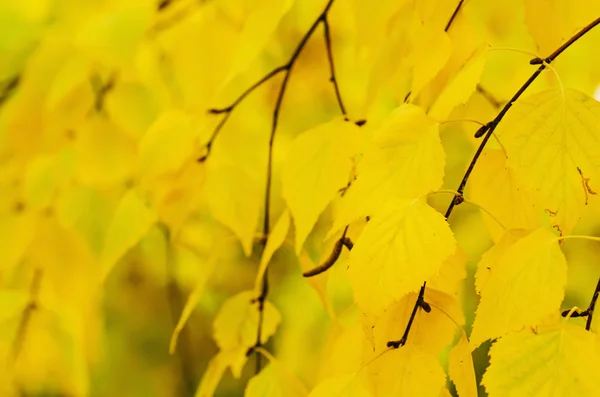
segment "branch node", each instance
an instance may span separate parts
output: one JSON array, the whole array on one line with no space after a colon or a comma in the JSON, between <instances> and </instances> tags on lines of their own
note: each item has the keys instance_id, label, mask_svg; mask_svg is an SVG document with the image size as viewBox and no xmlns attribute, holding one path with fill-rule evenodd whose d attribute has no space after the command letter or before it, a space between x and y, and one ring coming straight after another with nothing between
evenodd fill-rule
<instances>
[{"instance_id":1,"label":"branch node","mask_svg":"<svg viewBox=\"0 0 600 397\"><path fill-rule=\"evenodd\" d=\"M361 127L366 124L367 120L363 119L361 119L356 121L355 120L355 125L358 125L356 126Z\"/></svg>"}]
</instances>

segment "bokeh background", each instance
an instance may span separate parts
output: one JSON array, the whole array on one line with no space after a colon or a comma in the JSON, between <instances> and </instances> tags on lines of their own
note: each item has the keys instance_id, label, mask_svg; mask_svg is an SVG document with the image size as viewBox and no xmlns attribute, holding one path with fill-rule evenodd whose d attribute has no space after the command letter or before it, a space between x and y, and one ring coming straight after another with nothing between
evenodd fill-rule
<instances>
[{"instance_id":1,"label":"bokeh background","mask_svg":"<svg viewBox=\"0 0 600 397\"><path fill-rule=\"evenodd\" d=\"M213 321L223 302L234 294L253 288L259 259L259 227L241 232L256 236L248 257L236 235L235 219L245 213L261 225L268 142L273 109L282 76L265 83L236 108L214 144L208 162L197 161L220 118L207 110L226 106L265 73L286 61L326 1L242 0L3 0L0 4L0 352L0 396L193 396L211 357L219 351L213 337ZM448 120L472 119L487 123L531 74L530 56L514 49L546 56L597 13L588 7L558 2L540 9L542 1L502 0L467 0L448 33L457 51L453 63L484 42L488 47L483 77L467 102L453 110ZM374 131L386 115L403 101L410 89L412 57L419 55L418 44L402 27L402 7L412 7L413 2L336 0L329 16L338 83L350 118L367 120L365 131ZM337 329L331 313L340 318L352 313L352 295L345 273L346 252L328 273L307 283L300 270L327 257L334 242L324 239L331 225L334 203L323 214L305 244L306 254L298 260L292 247L293 231L271 262L269 298L282 314L281 325L265 347L310 388L326 370L326 358ZM275 144L272 219L276 219L286 206L281 197L280 169L292 139L301 132L339 116L321 29L310 38L294 68L282 107ZM600 84L599 30L590 32L568 51L531 88L531 93L562 84L594 96ZM468 334L478 300L473 285L474 266L498 236L478 208L464 204L455 210L449 222L468 258L463 304ZM563 308L587 307L600 273L600 244L571 240L562 246L569 262L569 282ZM446 154L445 189L455 189L478 143L473 136L479 125L466 122L444 123L440 131ZM240 396L254 369L253 355L238 380L227 371L217 390L219 396ZM600 200L593 196L574 234L600 235ZM458 2L430 0L419 10L434 23L445 25ZM181 334L174 354L168 353L171 336L186 302L196 288L198 300ZM446 76L442 73L412 101L426 108L433 103ZM487 365L487 344L473 352L478 380ZM451 197L434 194L429 203L443 213ZM591 188L600 189L600 182L591 180Z\"/></svg>"}]
</instances>

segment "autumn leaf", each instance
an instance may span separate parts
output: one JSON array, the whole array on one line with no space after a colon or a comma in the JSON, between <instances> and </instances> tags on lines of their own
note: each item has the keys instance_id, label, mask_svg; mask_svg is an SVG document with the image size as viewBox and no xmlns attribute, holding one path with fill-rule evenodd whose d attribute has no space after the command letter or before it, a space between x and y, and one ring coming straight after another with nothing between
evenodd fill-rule
<instances>
[{"instance_id":1,"label":"autumn leaf","mask_svg":"<svg viewBox=\"0 0 600 397\"><path fill-rule=\"evenodd\" d=\"M287 202L294 220L296 232L296 252L299 253L308 235L312 229L322 211L348 183L352 168L352 157L357 148L358 132L358 126L339 118L316 127L299 135L292 143L289 153L283 166L282 185L282 193Z\"/></svg>"},{"instance_id":2,"label":"autumn leaf","mask_svg":"<svg viewBox=\"0 0 600 397\"><path fill-rule=\"evenodd\" d=\"M497 131L508 152L508 163L523 182L540 193L537 199L541 207L556 213L553 222L560 227L563 234L570 234L580 217L582 209L586 204L596 181L600 180L600 162L596 154L600 149L600 144L595 136L600 118L600 104L586 95L573 89L544 91L518 101L500 124Z\"/></svg>"},{"instance_id":3,"label":"autumn leaf","mask_svg":"<svg viewBox=\"0 0 600 397\"><path fill-rule=\"evenodd\" d=\"M559 247L557 237L551 232L545 229L537 229L513 244L502 243L505 248L503 253L495 251L480 262L479 266L486 266L486 263L495 262L492 266L486 282L479 284L481 299L477 310L470 341L471 346L475 348L485 340L499 337L513 331L517 331L527 326L534 326L559 309L563 298L567 277L567 266L565 258Z\"/></svg>"},{"instance_id":4,"label":"autumn leaf","mask_svg":"<svg viewBox=\"0 0 600 397\"><path fill-rule=\"evenodd\" d=\"M358 167L358 175L344 199L333 229L337 230L361 216L371 215L385 203L398 198L416 197L437 189L441 186L444 173L444 164L445 154L441 144L438 129L438 123L429 118L421 108L413 105L402 105L392 113L376 132Z\"/></svg>"},{"instance_id":5,"label":"autumn leaf","mask_svg":"<svg viewBox=\"0 0 600 397\"><path fill-rule=\"evenodd\" d=\"M437 274L446 260L453 254L456 246L453 234L442 215L435 211L421 200L400 200L397 205L389 207L374 216L365 228L351 251L348 267L349 275L357 304L362 311L375 314L380 313L394 302L399 300L408 293L418 290L423 281Z\"/></svg>"},{"instance_id":6,"label":"autumn leaf","mask_svg":"<svg viewBox=\"0 0 600 397\"><path fill-rule=\"evenodd\" d=\"M491 397L513 395L542 396L562 396L566 395L593 396L600 394L600 382L595 373L600 363L600 359L596 347L596 338L594 334L574 325L563 322L558 325L538 328L535 333L527 330L505 336L493 344L490 350L491 361L490 366L483 378L482 383Z\"/></svg>"}]
</instances>

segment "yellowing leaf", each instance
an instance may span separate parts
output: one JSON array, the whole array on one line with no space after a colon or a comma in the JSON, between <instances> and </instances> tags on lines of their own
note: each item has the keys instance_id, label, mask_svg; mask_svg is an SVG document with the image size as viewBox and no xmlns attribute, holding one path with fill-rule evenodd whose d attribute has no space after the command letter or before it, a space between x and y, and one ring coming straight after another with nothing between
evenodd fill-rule
<instances>
[{"instance_id":1,"label":"yellowing leaf","mask_svg":"<svg viewBox=\"0 0 600 397\"><path fill-rule=\"evenodd\" d=\"M558 310L563 299L567 276L567 263L558 245L557 236L545 229L538 229L507 248L504 254L497 260L481 293L481 299L477 310L470 341L472 348L476 347L485 340L499 337L513 331L519 330L524 327L537 325L550 314Z\"/></svg>"},{"instance_id":2,"label":"yellowing leaf","mask_svg":"<svg viewBox=\"0 0 600 397\"><path fill-rule=\"evenodd\" d=\"M76 44L83 50L108 67L126 67L132 60L138 45L141 41L150 22L152 10L151 4L147 1L145 5L137 1L138 4L128 4L124 7L109 13L99 13L86 23L76 37Z\"/></svg>"},{"instance_id":3,"label":"yellowing leaf","mask_svg":"<svg viewBox=\"0 0 600 397\"><path fill-rule=\"evenodd\" d=\"M413 321L407 343L417 347L423 351L435 356L439 355L442 350L452 344L458 329L457 325L464 324L464 317L458 299L443 292L430 288L428 283L424 297L425 302L430 305L432 311L428 313L421 309L418 310ZM395 341L400 340L411 316L417 297L417 293L410 293L397 303L393 305L384 313L372 321L367 317L363 318L363 324L368 334L372 335L373 347L377 353L386 347L388 341Z\"/></svg>"},{"instance_id":4,"label":"yellowing leaf","mask_svg":"<svg viewBox=\"0 0 600 397\"><path fill-rule=\"evenodd\" d=\"M541 207L557 213L553 218L554 224L558 225L563 234L570 234L579 218L583 207L586 203L591 191L600 185L600 142L597 137L600 120L600 103L580 92L568 88L564 93L560 90L545 91L520 100L513 106L499 125L497 131L508 152L508 165L512 167L523 182L539 192L538 199Z\"/></svg>"},{"instance_id":5,"label":"yellowing leaf","mask_svg":"<svg viewBox=\"0 0 600 397\"><path fill-rule=\"evenodd\" d=\"M414 45L414 50L412 55L414 67L411 91L411 97L416 98L423 87L444 67L450 56L452 50L451 41L447 34L442 28L431 23L420 23L412 34L415 40Z\"/></svg>"},{"instance_id":6,"label":"yellowing leaf","mask_svg":"<svg viewBox=\"0 0 600 397\"><path fill-rule=\"evenodd\" d=\"M536 333L525 331L507 335L493 344L490 350L491 363L482 380L490 397L511 396L542 396L546 397L571 396L590 397L600 395L600 379L597 375L597 371L600 366L600 359L596 347L596 338L594 334L582 328L563 322L559 325L543 329L538 329Z\"/></svg>"},{"instance_id":7,"label":"yellowing leaf","mask_svg":"<svg viewBox=\"0 0 600 397\"><path fill-rule=\"evenodd\" d=\"M351 374L347 375L342 375L326 379L318 384L310 393L308 397L371 397L373 396L369 390L360 383L355 382L355 374Z\"/></svg>"},{"instance_id":8,"label":"yellowing leaf","mask_svg":"<svg viewBox=\"0 0 600 397\"><path fill-rule=\"evenodd\" d=\"M121 182L132 175L135 163L135 146L131 139L105 118L97 117L90 117L75 133L75 149L77 165L77 175L80 181L85 184L104 186Z\"/></svg>"},{"instance_id":9,"label":"yellowing leaf","mask_svg":"<svg viewBox=\"0 0 600 397\"><path fill-rule=\"evenodd\" d=\"M401 200L397 206L390 206L385 210L373 216L354 245L349 258L349 275L357 304L362 311L374 314L382 311L408 293L418 290L423 281L437 274L445 261L455 252L456 244L453 234L443 216L420 200Z\"/></svg>"},{"instance_id":10,"label":"yellowing leaf","mask_svg":"<svg viewBox=\"0 0 600 397\"><path fill-rule=\"evenodd\" d=\"M259 217L259 212L264 199L263 185L244 170L234 165L218 164L209 161L207 165L207 178L204 191L214 217L232 230L240 238L246 257L251 254Z\"/></svg>"},{"instance_id":11,"label":"yellowing leaf","mask_svg":"<svg viewBox=\"0 0 600 397\"><path fill-rule=\"evenodd\" d=\"M408 345L387 352L377 359L367 367L371 379L373 396L411 396L438 397L446 385L446 376L437 358L424 352L412 345Z\"/></svg>"},{"instance_id":12,"label":"yellowing leaf","mask_svg":"<svg viewBox=\"0 0 600 397\"><path fill-rule=\"evenodd\" d=\"M475 289L477 293L481 295L482 291L486 286L491 274L498 271L496 268L499 262L503 257L507 250L520 239L526 236L530 233L525 230L518 230L508 230L496 244L486 252L482 256L476 270L475 279Z\"/></svg>"},{"instance_id":13,"label":"yellowing leaf","mask_svg":"<svg viewBox=\"0 0 600 397\"><path fill-rule=\"evenodd\" d=\"M154 100L149 89L139 84L120 82L106 94L104 106L111 119L117 126L132 137L138 139L142 137L157 115L158 106Z\"/></svg>"},{"instance_id":14,"label":"yellowing leaf","mask_svg":"<svg viewBox=\"0 0 600 397\"><path fill-rule=\"evenodd\" d=\"M286 209L282 214L270 234L261 258L255 281L255 293L258 296L265 271L273 255L283 243L287 235L290 223L290 218L289 211Z\"/></svg>"},{"instance_id":15,"label":"yellowing leaf","mask_svg":"<svg viewBox=\"0 0 600 397\"><path fill-rule=\"evenodd\" d=\"M305 241L321 213L336 196L339 190L347 185L352 167L352 156L356 150L357 126L340 118L318 126L301 134L293 141L287 158L283 166L282 183L282 193L287 202L293 216L296 229L296 253L300 252Z\"/></svg>"},{"instance_id":16,"label":"yellowing leaf","mask_svg":"<svg viewBox=\"0 0 600 397\"><path fill-rule=\"evenodd\" d=\"M304 385L291 373L278 362L271 358L271 362L257 375L250 379L245 390L244 397L306 397L308 393Z\"/></svg>"},{"instance_id":17,"label":"yellowing leaf","mask_svg":"<svg viewBox=\"0 0 600 397\"><path fill-rule=\"evenodd\" d=\"M140 171L148 177L153 177L161 174L175 171L181 167L184 162L191 157L194 150L194 143L197 133L192 129L190 117L183 112L178 110L173 110L162 113L142 138L139 149L140 163Z\"/></svg>"},{"instance_id":18,"label":"yellowing leaf","mask_svg":"<svg viewBox=\"0 0 600 397\"><path fill-rule=\"evenodd\" d=\"M528 187L519 182L514 171L506 165L507 160L503 150L487 150L480 157L469 181L470 191L470 199L494 215L497 221L490 217L486 212L482 211L481 214L493 237L499 239L503 231L497 220L508 229L534 229L540 226L539 213L533 194Z\"/></svg>"},{"instance_id":19,"label":"yellowing leaf","mask_svg":"<svg viewBox=\"0 0 600 397\"><path fill-rule=\"evenodd\" d=\"M251 5L248 10L249 12L243 19L243 26L237 46L231 72L228 80L244 70L262 51L277 27L281 19L287 12L293 3L293 0L258 0L247 3ZM238 1L231 7L240 8Z\"/></svg>"},{"instance_id":20,"label":"yellowing leaf","mask_svg":"<svg viewBox=\"0 0 600 397\"><path fill-rule=\"evenodd\" d=\"M74 172L74 159L73 152L69 150L64 150L54 154L36 157L29 165L25 177L25 197L26 202L37 208L41 208L51 205L56 198L67 185Z\"/></svg>"},{"instance_id":21,"label":"yellowing leaf","mask_svg":"<svg viewBox=\"0 0 600 397\"><path fill-rule=\"evenodd\" d=\"M199 385L196 392L195 397L212 397L214 394L223 376L225 371L232 361L231 352L225 352L221 351L214 356L209 362L207 368L203 374Z\"/></svg>"},{"instance_id":22,"label":"yellowing leaf","mask_svg":"<svg viewBox=\"0 0 600 397\"><path fill-rule=\"evenodd\" d=\"M478 393L474 367L471 351L468 344L466 335L463 330L461 333L461 337L450 353L449 360L449 375L456 387L459 397L477 397Z\"/></svg>"},{"instance_id":23,"label":"yellowing leaf","mask_svg":"<svg viewBox=\"0 0 600 397\"><path fill-rule=\"evenodd\" d=\"M236 353L229 364L235 377L240 377L243 365L247 359L246 353L249 348L254 346L257 340L257 333L259 317L258 304L255 300L256 296L253 291L244 291L228 299L221 308L214 321L213 327L214 331L213 336L221 351L235 351ZM281 320L280 312L268 301L264 301L264 307L261 340L261 344L265 343L274 333Z\"/></svg>"},{"instance_id":24,"label":"yellowing leaf","mask_svg":"<svg viewBox=\"0 0 600 397\"><path fill-rule=\"evenodd\" d=\"M403 105L392 113L375 135L358 166L358 177L352 184L343 201L341 212L333 229L338 230L361 216L370 215L385 203L398 198L416 197L437 189L441 186L444 174L445 155L439 136L439 124L428 117L421 108L413 105Z\"/></svg>"},{"instance_id":25,"label":"yellowing leaf","mask_svg":"<svg viewBox=\"0 0 600 397\"><path fill-rule=\"evenodd\" d=\"M462 68L458 71L454 77L445 87L433 104L429 113L431 116L439 120L446 120L455 107L466 102L474 91L482 76L485 64L485 57L486 53L485 49L479 49L466 61Z\"/></svg>"},{"instance_id":26,"label":"yellowing leaf","mask_svg":"<svg viewBox=\"0 0 600 397\"><path fill-rule=\"evenodd\" d=\"M154 214L137 195L134 191L130 190L122 197L107 231L103 250L101 254L104 277L106 277L116 262L130 249L137 244L140 240L148 231L156 219Z\"/></svg>"}]
</instances>

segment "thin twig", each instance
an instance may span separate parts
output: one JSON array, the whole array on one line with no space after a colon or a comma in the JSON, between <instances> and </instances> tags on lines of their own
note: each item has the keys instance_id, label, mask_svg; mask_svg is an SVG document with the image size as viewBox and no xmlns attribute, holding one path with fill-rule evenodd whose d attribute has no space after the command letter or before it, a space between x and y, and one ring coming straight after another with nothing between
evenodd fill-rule
<instances>
[{"instance_id":1,"label":"thin twig","mask_svg":"<svg viewBox=\"0 0 600 397\"><path fill-rule=\"evenodd\" d=\"M546 67L550 63L567 48L575 42L594 27L600 24L600 16L571 38L548 57L544 61L539 67L520 88L506 104L494 119L486 125L486 131L484 139L480 144L463 177L457 190L460 195L453 198L445 214L445 218L448 219L456 205L460 204L463 200L458 199L464 194L464 190L472 171L488 141L496 128L513 104L537 78ZM410 331L417 309L421 305L421 301L417 299L410 319L406 327L403 338L399 341L394 341L388 342L388 347L392 346L396 348L402 346L406 340ZM420 298L424 290L427 282L424 282L419 293Z\"/></svg>"},{"instance_id":2,"label":"thin twig","mask_svg":"<svg viewBox=\"0 0 600 397\"><path fill-rule=\"evenodd\" d=\"M424 282L420 289L417 299L414 306L406 328L403 335L401 339L397 341L391 341L387 342L387 347L398 348L405 345L411 328L417 312L418 308L423 308L426 312L430 312L431 308L424 300L424 295L426 286L426 282Z\"/></svg>"},{"instance_id":3,"label":"thin twig","mask_svg":"<svg viewBox=\"0 0 600 397\"><path fill-rule=\"evenodd\" d=\"M270 232L270 211L272 176L273 150L281 106L291 75L295 63L306 44L320 23L325 21L326 16L334 0L328 0L325 7L302 38L287 63L283 66L275 73L273 72L254 85L228 108L211 112L225 112L230 113L241 100L254 88L258 86L280 71L284 71L285 75L278 94L273 113L273 117L268 149L268 158L265 197L263 231L263 251ZM257 300L258 302L259 318L255 348L260 347L262 343L261 339L264 313L264 305L268 292L268 273L265 272L262 283L261 293ZM261 370L261 356L257 354L257 359L256 374Z\"/></svg>"},{"instance_id":4,"label":"thin twig","mask_svg":"<svg viewBox=\"0 0 600 397\"><path fill-rule=\"evenodd\" d=\"M330 81L333 83L337 101L341 112L346 118L348 121L347 115L342 99L338 83L336 77L333 56L332 47L332 43L329 24L327 18L327 14L323 14L322 19L324 30L324 34L327 51L328 61L330 69Z\"/></svg>"},{"instance_id":5,"label":"thin twig","mask_svg":"<svg viewBox=\"0 0 600 397\"><path fill-rule=\"evenodd\" d=\"M501 107L503 103L499 100L491 93L480 84L479 83L476 87L476 91L482 95L493 107L497 109Z\"/></svg>"},{"instance_id":6,"label":"thin twig","mask_svg":"<svg viewBox=\"0 0 600 397\"><path fill-rule=\"evenodd\" d=\"M561 314L563 317L587 317L586 326L586 330L590 331L593 318L593 314L598 297L600 293L600 278L597 284L593 295L589 305L587 309L583 311L579 311L579 309L575 308L568 310L563 311Z\"/></svg>"},{"instance_id":7,"label":"thin twig","mask_svg":"<svg viewBox=\"0 0 600 397\"><path fill-rule=\"evenodd\" d=\"M346 237L349 226L348 224L344 230L341 237L337 240L332 251L330 255L323 263L316 267L303 273L303 277L312 277L322 273L326 271L334 265L338 259L342 251L342 247L345 246L351 251L353 244L350 239Z\"/></svg>"},{"instance_id":8,"label":"thin twig","mask_svg":"<svg viewBox=\"0 0 600 397\"><path fill-rule=\"evenodd\" d=\"M460 0L452 15L447 24L445 28L445 32L448 32L458 13L462 6L464 2L464 0Z\"/></svg>"}]
</instances>

